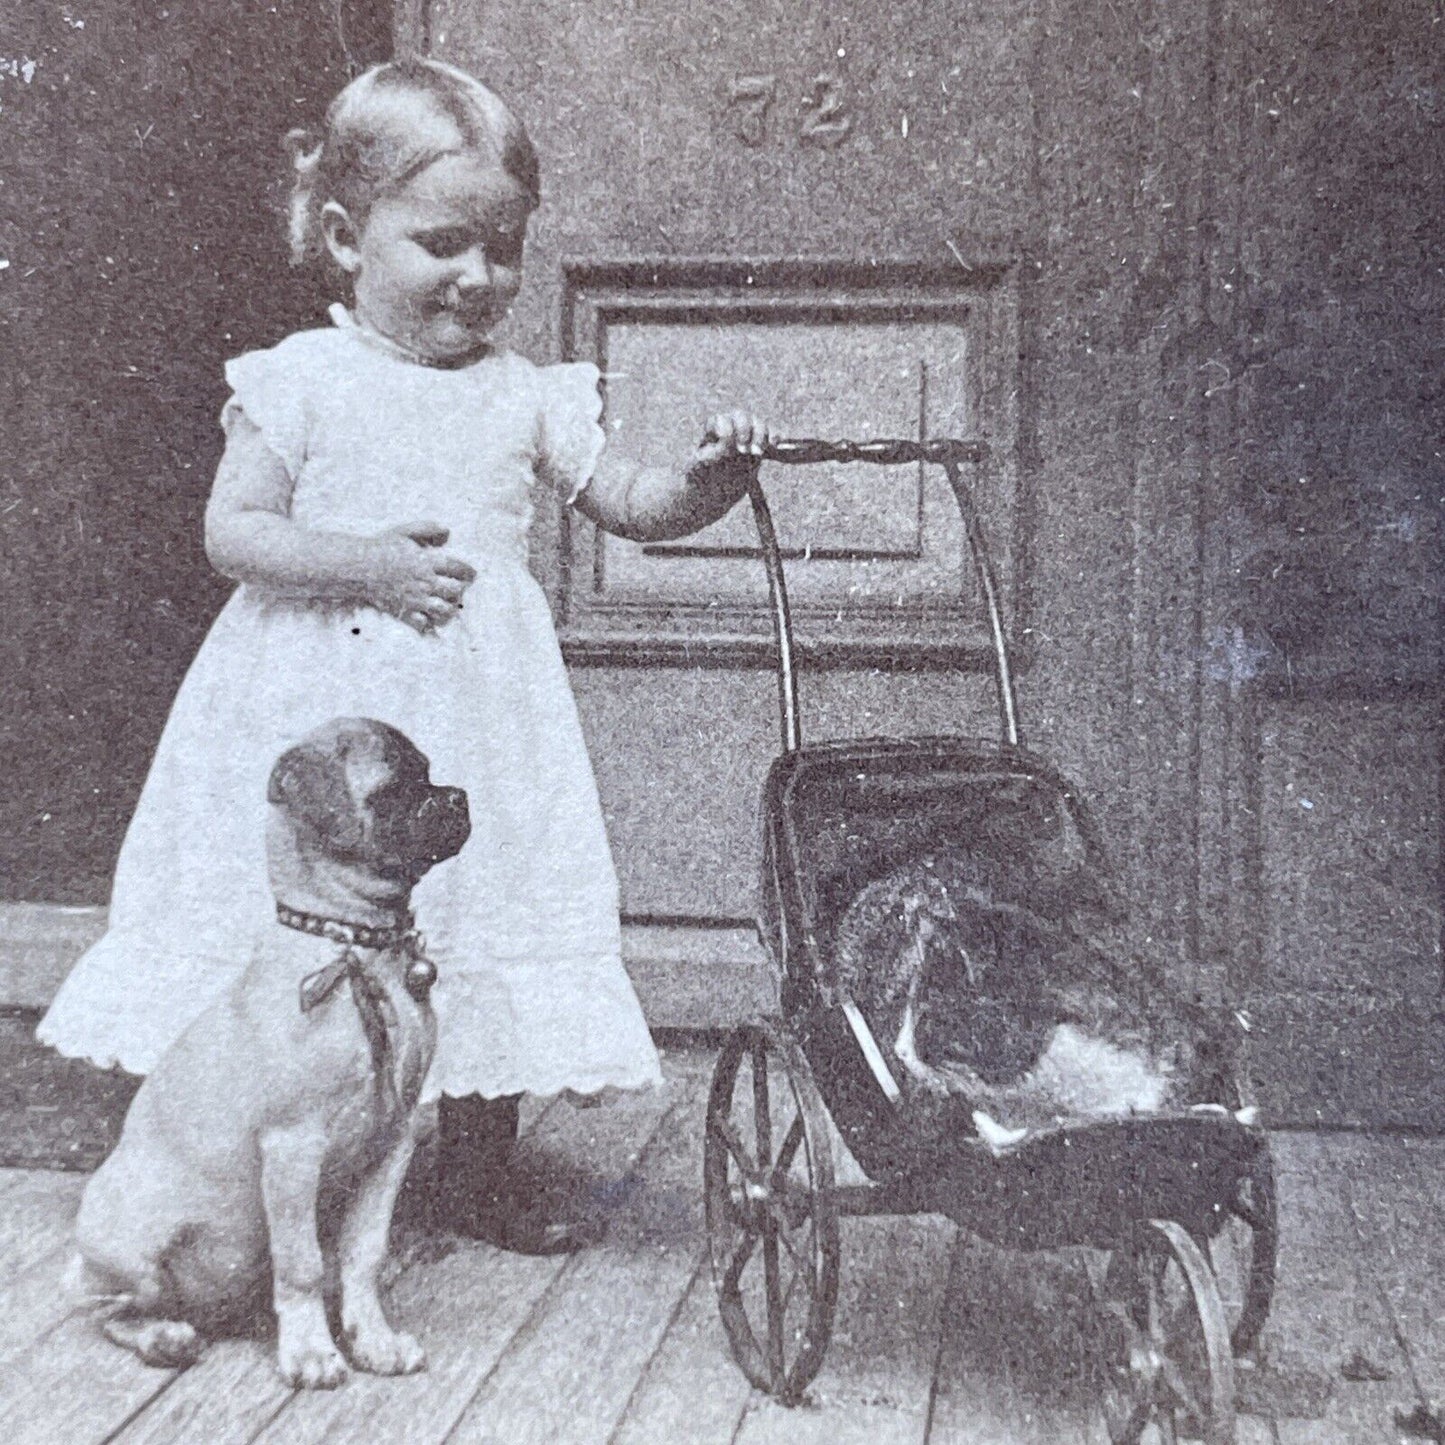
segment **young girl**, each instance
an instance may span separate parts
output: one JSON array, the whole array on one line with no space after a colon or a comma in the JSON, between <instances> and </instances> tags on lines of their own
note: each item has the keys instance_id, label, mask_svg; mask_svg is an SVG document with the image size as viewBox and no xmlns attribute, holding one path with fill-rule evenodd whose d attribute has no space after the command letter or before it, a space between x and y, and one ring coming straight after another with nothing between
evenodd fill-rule
<instances>
[{"instance_id":1,"label":"young girl","mask_svg":"<svg viewBox=\"0 0 1445 1445\"><path fill-rule=\"evenodd\" d=\"M517 1094L637 1088L659 1080L658 1058L621 961L617 888L592 775L544 595L525 566L533 484L550 485L599 526L635 540L681 536L723 515L743 494L767 432L746 414L714 418L682 479L643 471L606 487L592 473L603 443L597 370L587 363L539 367L488 342L519 290L526 225L538 201L538 164L526 132L496 95L468 75L434 61L382 64L350 83L333 102L318 144L295 138L294 257L327 254L350 280L352 308L332 307L332 328L304 331L227 364L226 446L205 518L212 564L241 584L214 624L176 699L117 866L107 934L71 972L38 1032L61 1051L141 1074L241 970L256 925L276 927L262 853L266 777L279 752L333 715L368 715L401 727L431 759L435 779L467 788L474 832L460 856L422 881L413 902L438 972L439 1044L427 1095L442 1096L440 1151L454 1226L529 1250L573 1242L514 1207L488 1176L514 1125Z\"/></svg>"}]
</instances>

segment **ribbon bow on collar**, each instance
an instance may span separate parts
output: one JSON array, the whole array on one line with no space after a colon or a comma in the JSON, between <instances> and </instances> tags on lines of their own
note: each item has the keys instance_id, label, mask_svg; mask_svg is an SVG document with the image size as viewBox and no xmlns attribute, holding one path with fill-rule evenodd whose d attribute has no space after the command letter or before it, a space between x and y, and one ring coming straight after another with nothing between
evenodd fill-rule
<instances>
[{"instance_id":1,"label":"ribbon bow on collar","mask_svg":"<svg viewBox=\"0 0 1445 1445\"><path fill-rule=\"evenodd\" d=\"M410 959L405 981L409 992L420 1001L425 999L436 980L436 968L424 953L425 943L408 911L396 925L385 926L366 925L310 914L278 902L275 907L278 922L295 930L325 938L342 945L342 951L332 963L303 978L300 988L300 1005L303 1012L308 1012L327 999L344 978L365 970L356 949L382 951L400 948Z\"/></svg>"},{"instance_id":2,"label":"ribbon bow on collar","mask_svg":"<svg viewBox=\"0 0 1445 1445\"><path fill-rule=\"evenodd\" d=\"M282 925L338 943L342 949L332 962L302 978L300 985L299 1009L306 1015L326 1001L344 980L348 980L370 1051L379 1087L390 1083L394 1053L390 1033L395 1024L395 1011L381 982L371 974L358 950L379 951L398 949L409 957L404 984L415 999L425 1001L436 978L436 966L423 954L424 943L409 912L395 927L374 927L305 913L277 902L277 919Z\"/></svg>"}]
</instances>

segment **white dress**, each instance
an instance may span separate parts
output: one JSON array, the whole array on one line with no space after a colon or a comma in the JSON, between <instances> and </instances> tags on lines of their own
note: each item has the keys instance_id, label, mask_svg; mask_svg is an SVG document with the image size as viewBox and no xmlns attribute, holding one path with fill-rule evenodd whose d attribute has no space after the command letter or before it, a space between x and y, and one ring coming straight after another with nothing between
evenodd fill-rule
<instances>
[{"instance_id":1,"label":"white dress","mask_svg":"<svg viewBox=\"0 0 1445 1445\"><path fill-rule=\"evenodd\" d=\"M294 478L292 517L303 526L360 535L423 519L450 527L449 547L478 570L457 619L428 636L370 608L323 603L240 586L219 615L180 688L117 864L107 933L75 966L39 1027L38 1038L65 1053L145 1074L184 1026L223 992L244 966L257 929L276 928L262 841L267 777L277 755L309 730L334 716L372 716L401 728L431 759L433 781L466 788L474 830L460 854L425 877L412 895L418 923L437 968L438 1049L426 1096L636 1088L659 1080L658 1057L621 960L617 886L591 769L546 599L525 564L532 488L540 482L573 497L587 481L603 444L596 368L582 363L540 368L504 350L452 371L404 359L335 307L333 328L305 331L228 363L226 426L243 410Z\"/></svg>"}]
</instances>

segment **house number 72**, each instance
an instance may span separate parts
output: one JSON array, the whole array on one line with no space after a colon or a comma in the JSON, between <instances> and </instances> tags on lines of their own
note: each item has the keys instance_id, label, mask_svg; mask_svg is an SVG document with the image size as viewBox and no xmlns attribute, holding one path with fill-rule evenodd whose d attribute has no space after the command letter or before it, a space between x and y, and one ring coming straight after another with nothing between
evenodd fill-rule
<instances>
[{"instance_id":1,"label":"house number 72","mask_svg":"<svg viewBox=\"0 0 1445 1445\"><path fill-rule=\"evenodd\" d=\"M821 72L812 77L800 103L801 116L796 133L803 143L828 147L837 146L848 134L853 124L843 81L833 72ZM730 84L727 95L734 135L745 145L756 148L768 140L770 110L776 98L777 83L774 75L739 76Z\"/></svg>"}]
</instances>

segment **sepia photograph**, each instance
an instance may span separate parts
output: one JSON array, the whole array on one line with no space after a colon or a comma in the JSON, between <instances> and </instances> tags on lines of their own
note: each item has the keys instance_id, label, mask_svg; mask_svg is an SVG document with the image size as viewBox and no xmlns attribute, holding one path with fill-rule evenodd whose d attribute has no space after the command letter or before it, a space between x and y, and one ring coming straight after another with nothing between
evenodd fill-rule
<instances>
[{"instance_id":1,"label":"sepia photograph","mask_svg":"<svg viewBox=\"0 0 1445 1445\"><path fill-rule=\"evenodd\" d=\"M1445 0L523 0L8 0L0 12L0 1438L31 1445L1445 1445Z\"/></svg>"}]
</instances>

